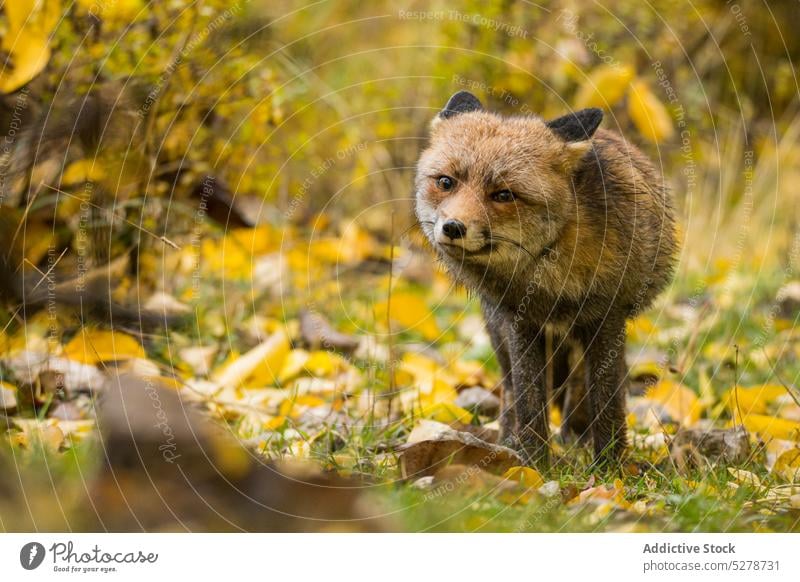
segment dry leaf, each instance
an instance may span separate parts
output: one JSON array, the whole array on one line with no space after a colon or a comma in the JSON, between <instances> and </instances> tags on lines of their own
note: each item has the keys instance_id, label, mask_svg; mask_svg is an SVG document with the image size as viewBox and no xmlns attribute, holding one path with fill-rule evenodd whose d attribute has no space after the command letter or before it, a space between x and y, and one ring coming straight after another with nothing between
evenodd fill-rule
<instances>
[{"instance_id":1,"label":"dry leaf","mask_svg":"<svg viewBox=\"0 0 800 582\"><path fill-rule=\"evenodd\" d=\"M631 66L615 64L613 65L602 65L596 68L582 84L575 99L576 108L592 107L611 108L622 99L636 72Z\"/></svg>"},{"instance_id":2,"label":"dry leaf","mask_svg":"<svg viewBox=\"0 0 800 582\"><path fill-rule=\"evenodd\" d=\"M503 474L503 478L514 481L518 483L527 489L533 488L538 489L544 485L544 481L540 473L534 469L524 466L515 466L510 468Z\"/></svg>"},{"instance_id":3,"label":"dry leaf","mask_svg":"<svg viewBox=\"0 0 800 582\"><path fill-rule=\"evenodd\" d=\"M673 122L666 108L653 93L646 83L639 81L633 81L628 96L628 113L642 136L654 143L660 143L674 134Z\"/></svg>"},{"instance_id":4,"label":"dry leaf","mask_svg":"<svg viewBox=\"0 0 800 582\"><path fill-rule=\"evenodd\" d=\"M664 406L671 416L686 426L691 426L699 420L702 410L702 405L694 392L684 385L668 380L661 380L647 391L645 397Z\"/></svg>"},{"instance_id":5,"label":"dry leaf","mask_svg":"<svg viewBox=\"0 0 800 582\"><path fill-rule=\"evenodd\" d=\"M428 308L424 300L419 295L408 292L392 293L390 304L388 300L375 305L375 313L379 321L385 322L389 309L391 310L390 319L407 331L415 331L421 334L427 341L437 340L442 333L435 319L434 315ZM393 326L391 330L395 333L401 330Z\"/></svg>"},{"instance_id":6,"label":"dry leaf","mask_svg":"<svg viewBox=\"0 0 800 582\"><path fill-rule=\"evenodd\" d=\"M728 467L728 470L739 485L746 485L755 488L760 488L763 486L759 477L750 471Z\"/></svg>"},{"instance_id":7,"label":"dry leaf","mask_svg":"<svg viewBox=\"0 0 800 582\"><path fill-rule=\"evenodd\" d=\"M796 441L800 441L800 422L792 421L766 415L752 414L748 414L742 420L744 426L751 432L759 434L764 438L769 437Z\"/></svg>"},{"instance_id":8,"label":"dry leaf","mask_svg":"<svg viewBox=\"0 0 800 582\"><path fill-rule=\"evenodd\" d=\"M416 434L412 431L408 443L399 447L401 472L404 479L416 479L422 476L434 474L444 466L452 464L462 464L476 467L496 474L501 474L511 467L525 464L517 453L509 448L487 443L468 433L456 431L444 425L424 424Z\"/></svg>"},{"instance_id":9,"label":"dry leaf","mask_svg":"<svg viewBox=\"0 0 800 582\"><path fill-rule=\"evenodd\" d=\"M142 346L134 337L119 331L110 331L86 328L84 327L64 348L64 357L79 362L87 364L96 364L102 361L124 360L134 358L146 359L146 355Z\"/></svg>"},{"instance_id":10,"label":"dry leaf","mask_svg":"<svg viewBox=\"0 0 800 582\"><path fill-rule=\"evenodd\" d=\"M49 37L61 15L60 0L15 0L3 3L7 19L7 27L0 47L8 55L6 63L0 72L0 92L9 93L23 86L43 70L50 57Z\"/></svg>"},{"instance_id":11,"label":"dry leaf","mask_svg":"<svg viewBox=\"0 0 800 582\"><path fill-rule=\"evenodd\" d=\"M788 482L800 482L800 449L794 448L781 453L777 458L773 467L772 471Z\"/></svg>"},{"instance_id":12,"label":"dry leaf","mask_svg":"<svg viewBox=\"0 0 800 582\"><path fill-rule=\"evenodd\" d=\"M240 357L228 363L212 376L212 380L222 386L238 387L244 384L267 386L277 384L277 375L281 368L290 349L290 341L284 330L277 330L269 338Z\"/></svg>"}]
</instances>

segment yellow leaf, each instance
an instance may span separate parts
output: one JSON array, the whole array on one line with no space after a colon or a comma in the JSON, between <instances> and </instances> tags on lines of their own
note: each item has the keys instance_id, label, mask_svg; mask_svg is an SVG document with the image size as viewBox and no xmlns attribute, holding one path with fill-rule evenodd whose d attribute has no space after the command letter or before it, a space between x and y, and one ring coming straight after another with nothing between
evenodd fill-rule
<instances>
[{"instance_id":1,"label":"yellow leaf","mask_svg":"<svg viewBox=\"0 0 800 582\"><path fill-rule=\"evenodd\" d=\"M234 246L238 246L248 253L255 256L262 255L278 250L280 246L283 234L269 225L261 225L255 228L239 228L231 230L226 236L222 244L226 246L226 250Z\"/></svg>"},{"instance_id":2,"label":"yellow leaf","mask_svg":"<svg viewBox=\"0 0 800 582\"><path fill-rule=\"evenodd\" d=\"M743 417L742 422L748 431L759 434L763 437L768 437L800 441L800 422L793 421L765 415L755 414L750 414Z\"/></svg>"},{"instance_id":3,"label":"yellow leaf","mask_svg":"<svg viewBox=\"0 0 800 582\"><path fill-rule=\"evenodd\" d=\"M594 70L580 88L576 96L575 103L577 108L592 107L611 108L621 100L635 74L634 69L628 65L601 65Z\"/></svg>"},{"instance_id":4,"label":"yellow leaf","mask_svg":"<svg viewBox=\"0 0 800 582\"><path fill-rule=\"evenodd\" d=\"M375 310L378 320L385 322L388 310L391 310L390 317L392 321L402 326L405 331L415 331L419 333L428 341L436 340L440 336L441 332L433 314L428 309L423 299L418 295L406 292L392 294L390 307L388 301L384 301L376 305ZM392 332L403 331L394 328Z\"/></svg>"},{"instance_id":5,"label":"yellow leaf","mask_svg":"<svg viewBox=\"0 0 800 582\"><path fill-rule=\"evenodd\" d=\"M402 356L399 371L412 375L414 381L419 383L428 382L432 382L436 380L442 380L453 386L457 385L457 379L453 374L446 370L433 359L425 355L413 352L408 352Z\"/></svg>"},{"instance_id":6,"label":"yellow leaf","mask_svg":"<svg viewBox=\"0 0 800 582\"><path fill-rule=\"evenodd\" d=\"M23 237L25 259L34 265L40 263L47 253L55 250L54 244L56 240L56 236L53 227L44 223L27 221L21 232ZM56 255L51 257L53 261L59 257Z\"/></svg>"},{"instance_id":7,"label":"yellow leaf","mask_svg":"<svg viewBox=\"0 0 800 582\"><path fill-rule=\"evenodd\" d=\"M287 420L285 416L280 415L273 418L263 423L262 428L268 431L273 431L278 430L284 426Z\"/></svg>"},{"instance_id":8,"label":"yellow leaf","mask_svg":"<svg viewBox=\"0 0 800 582\"><path fill-rule=\"evenodd\" d=\"M331 352L322 350L318 350L311 353L304 365L305 369L314 376L319 377L328 377L347 369L348 363L340 356Z\"/></svg>"},{"instance_id":9,"label":"yellow leaf","mask_svg":"<svg viewBox=\"0 0 800 582\"><path fill-rule=\"evenodd\" d=\"M476 361L464 361L456 359L451 363L450 368L455 377L456 381L459 386L473 386L481 384L485 381L486 377L485 371L481 363Z\"/></svg>"},{"instance_id":10,"label":"yellow leaf","mask_svg":"<svg viewBox=\"0 0 800 582\"><path fill-rule=\"evenodd\" d=\"M773 472L780 476L788 482L800 482L800 448L794 448L781 453L778 457L773 468Z\"/></svg>"},{"instance_id":11,"label":"yellow leaf","mask_svg":"<svg viewBox=\"0 0 800 582\"><path fill-rule=\"evenodd\" d=\"M505 479L515 481L519 483L526 488L532 488L537 489L543 485L544 485L544 481L539 472L532 468L520 466L515 466L508 469L502 476Z\"/></svg>"},{"instance_id":12,"label":"yellow leaf","mask_svg":"<svg viewBox=\"0 0 800 582\"><path fill-rule=\"evenodd\" d=\"M758 476L751 472L746 470L729 467L728 471L740 485L745 485L756 488L762 487L762 483Z\"/></svg>"},{"instance_id":13,"label":"yellow leaf","mask_svg":"<svg viewBox=\"0 0 800 582\"><path fill-rule=\"evenodd\" d=\"M629 370L629 375L631 379L650 378L661 378L664 374L664 368L663 364L655 361L644 361L640 362L637 362L632 365Z\"/></svg>"},{"instance_id":14,"label":"yellow leaf","mask_svg":"<svg viewBox=\"0 0 800 582\"><path fill-rule=\"evenodd\" d=\"M327 404L326 400L318 396L310 395L302 395L295 398L285 400L281 404L279 410L279 415L285 417L298 418L306 409L322 406Z\"/></svg>"},{"instance_id":15,"label":"yellow leaf","mask_svg":"<svg viewBox=\"0 0 800 582\"><path fill-rule=\"evenodd\" d=\"M451 403L441 403L434 404L422 409L421 414L422 417L431 419L443 423L447 424L458 421L467 424L471 424L473 416L470 412Z\"/></svg>"},{"instance_id":16,"label":"yellow leaf","mask_svg":"<svg viewBox=\"0 0 800 582\"><path fill-rule=\"evenodd\" d=\"M226 364L212 376L212 380L218 384L228 387L239 387L244 384L262 386L274 385L277 380L276 376L281 369L290 350L290 344L288 336L283 330L277 330L269 338L240 357Z\"/></svg>"},{"instance_id":17,"label":"yellow leaf","mask_svg":"<svg viewBox=\"0 0 800 582\"><path fill-rule=\"evenodd\" d=\"M767 384L745 388L740 386L732 388L725 394L724 399L725 403L734 414L736 418L750 414L761 414L766 412L769 404L785 394L786 390L783 386L774 384Z\"/></svg>"},{"instance_id":18,"label":"yellow leaf","mask_svg":"<svg viewBox=\"0 0 800 582\"><path fill-rule=\"evenodd\" d=\"M436 404L453 404L459 394L454 387L441 379L435 379L428 381L423 381L418 386L420 405L423 408L430 407Z\"/></svg>"},{"instance_id":19,"label":"yellow leaf","mask_svg":"<svg viewBox=\"0 0 800 582\"><path fill-rule=\"evenodd\" d=\"M645 83L640 81L636 81L631 84L628 100L628 112L632 120L643 137L654 143L659 143L665 139L670 137L674 134L673 122L666 108Z\"/></svg>"},{"instance_id":20,"label":"yellow leaf","mask_svg":"<svg viewBox=\"0 0 800 582\"><path fill-rule=\"evenodd\" d=\"M9 93L23 86L43 70L50 57L49 37L61 14L60 0L16 0L4 3L8 26L0 46L8 55L5 66L0 71L0 92Z\"/></svg>"},{"instance_id":21,"label":"yellow leaf","mask_svg":"<svg viewBox=\"0 0 800 582\"><path fill-rule=\"evenodd\" d=\"M626 326L627 336L631 341L643 343L647 341L652 334L656 331L656 327L647 316L640 316L635 319L627 322Z\"/></svg>"},{"instance_id":22,"label":"yellow leaf","mask_svg":"<svg viewBox=\"0 0 800 582\"><path fill-rule=\"evenodd\" d=\"M702 405L694 392L684 385L668 380L661 380L648 390L645 397L661 404L669 413L675 419L682 424L690 426L698 421L703 409Z\"/></svg>"},{"instance_id":23,"label":"yellow leaf","mask_svg":"<svg viewBox=\"0 0 800 582\"><path fill-rule=\"evenodd\" d=\"M82 328L81 332L74 337L64 348L64 357L87 364L96 364L102 361L124 360L136 358L146 359L145 351L139 342L133 337L122 332Z\"/></svg>"},{"instance_id":24,"label":"yellow leaf","mask_svg":"<svg viewBox=\"0 0 800 582\"><path fill-rule=\"evenodd\" d=\"M63 171L61 178L62 184L67 185L81 183L89 181L100 181L105 175L102 166L97 160L87 159L83 159L72 163Z\"/></svg>"},{"instance_id":25,"label":"yellow leaf","mask_svg":"<svg viewBox=\"0 0 800 582\"><path fill-rule=\"evenodd\" d=\"M310 356L308 351L300 349L295 349L288 354L284 363L278 375L278 380L282 383L284 383L303 373L305 367L304 367Z\"/></svg>"}]
</instances>

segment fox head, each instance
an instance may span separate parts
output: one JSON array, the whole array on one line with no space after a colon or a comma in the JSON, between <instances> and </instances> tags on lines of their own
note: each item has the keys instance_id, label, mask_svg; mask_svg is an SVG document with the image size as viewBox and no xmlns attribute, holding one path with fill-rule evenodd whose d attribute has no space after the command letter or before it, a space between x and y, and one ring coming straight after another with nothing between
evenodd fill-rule
<instances>
[{"instance_id":1,"label":"fox head","mask_svg":"<svg viewBox=\"0 0 800 582\"><path fill-rule=\"evenodd\" d=\"M484 110L478 99L467 91L455 93L433 121L429 146L422 154L418 163L415 183L417 217L426 236L445 262L456 263L498 264L509 262L516 265L538 258L548 249L568 222L576 219L577 206L571 180L582 158L588 155L592 147L591 138L603 118L600 109L584 109L548 122L534 116L505 117Z\"/></svg>"}]
</instances>

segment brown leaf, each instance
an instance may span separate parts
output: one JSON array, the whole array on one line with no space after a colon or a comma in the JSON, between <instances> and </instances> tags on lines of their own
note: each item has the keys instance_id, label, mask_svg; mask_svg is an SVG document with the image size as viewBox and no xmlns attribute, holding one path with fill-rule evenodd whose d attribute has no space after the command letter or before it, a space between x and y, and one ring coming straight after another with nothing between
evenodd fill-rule
<instances>
[{"instance_id":1,"label":"brown leaf","mask_svg":"<svg viewBox=\"0 0 800 582\"><path fill-rule=\"evenodd\" d=\"M457 431L445 425L431 421L422 421L412 432L407 443L398 448L401 454L400 459L401 473L404 479L416 479L423 476L434 474L441 468L450 464L460 464L473 466L491 473L502 474L511 467L525 464L517 452L509 448L484 442L471 434Z\"/></svg>"},{"instance_id":2,"label":"brown leaf","mask_svg":"<svg viewBox=\"0 0 800 582\"><path fill-rule=\"evenodd\" d=\"M306 310L300 313L300 329L303 340L309 348L314 349L337 350L346 353L350 353L356 350L359 344L358 338L341 333L334 329L328 320L323 316L317 312Z\"/></svg>"}]
</instances>

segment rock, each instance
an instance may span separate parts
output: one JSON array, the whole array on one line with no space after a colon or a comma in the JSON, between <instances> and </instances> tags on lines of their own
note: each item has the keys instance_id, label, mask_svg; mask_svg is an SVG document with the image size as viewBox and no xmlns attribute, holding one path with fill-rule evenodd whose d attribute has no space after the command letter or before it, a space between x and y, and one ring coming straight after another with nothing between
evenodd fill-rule
<instances>
[{"instance_id":1,"label":"rock","mask_svg":"<svg viewBox=\"0 0 800 582\"><path fill-rule=\"evenodd\" d=\"M693 429L680 430L670 442L670 454L678 467L682 468L699 462L698 455L712 461L722 461L726 463L735 465L744 463L750 457L751 451L748 433L742 426L729 429L713 429L709 430Z\"/></svg>"},{"instance_id":2,"label":"rock","mask_svg":"<svg viewBox=\"0 0 800 582\"><path fill-rule=\"evenodd\" d=\"M438 422L423 420L415 428L410 435L407 443L398 447L401 473L404 479L414 479L424 476L436 474L438 470L451 464L460 464L470 466L496 474L501 474L511 467L525 465L523 459L516 451L503 446L491 444L481 440L469 433L457 431L448 426Z\"/></svg>"},{"instance_id":3,"label":"rock","mask_svg":"<svg viewBox=\"0 0 800 582\"><path fill-rule=\"evenodd\" d=\"M494 418L499 414L500 406L500 399L486 389L479 387L472 387L461 391L455 401L456 405L477 414Z\"/></svg>"}]
</instances>

